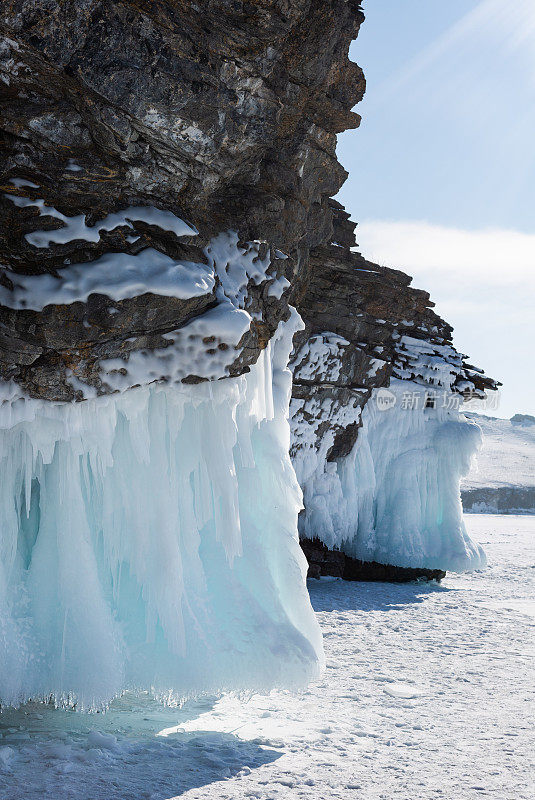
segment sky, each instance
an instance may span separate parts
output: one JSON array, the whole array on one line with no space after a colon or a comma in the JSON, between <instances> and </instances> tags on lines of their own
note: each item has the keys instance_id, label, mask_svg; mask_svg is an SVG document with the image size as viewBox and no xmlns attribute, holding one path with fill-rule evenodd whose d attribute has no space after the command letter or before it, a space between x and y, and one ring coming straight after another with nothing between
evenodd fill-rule
<instances>
[{"instance_id":1,"label":"sky","mask_svg":"<svg viewBox=\"0 0 535 800\"><path fill-rule=\"evenodd\" d=\"M455 327L454 344L488 374L503 382L499 408L488 412L506 418L517 412L535 414L535 375L533 350L535 341L535 0L447 0L364 0L365 21L349 55L364 69L368 83L366 97L355 109L363 116L361 128L340 135L337 154L350 175L339 197L358 224L357 232L358 247L367 258L411 273L414 285L430 292L437 311Z\"/></svg>"}]
</instances>

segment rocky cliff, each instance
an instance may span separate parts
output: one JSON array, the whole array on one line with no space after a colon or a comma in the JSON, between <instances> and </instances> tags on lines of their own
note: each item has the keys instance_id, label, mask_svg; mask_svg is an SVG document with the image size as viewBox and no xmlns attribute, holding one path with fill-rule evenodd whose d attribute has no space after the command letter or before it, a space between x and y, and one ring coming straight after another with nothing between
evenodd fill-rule
<instances>
[{"instance_id":1,"label":"rocky cliff","mask_svg":"<svg viewBox=\"0 0 535 800\"><path fill-rule=\"evenodd\" d=\"M495 385L453 348L450 327L433 312L428 293L412 288L406 274L370 263L356 251L353 222L333 198L347 175L335 155L336 134L360 123L352 108L363 96L365 84L360 68L348 60L348 49L364 18L357 0L260 0L256 2L209 0L201 5L189 0L46 0L11 0L0 9L0 76L2 89L0 226L0 394L10 409L17 400L82 401L148 384L197 384L245 375L279 334L295 304L306 325L294 338L291 454L305 497L301 534L359 559L385 563L391 556L406 568L432 567L443 527L456 530L457 539L436 557L458 565L470 562L457 514L452 520L444 509L458 506L458 479L466 459L460 455L442 483L435 476L450 457L440 426L458 423L451 395L481 394ZM418 501L419 519L411 518L415 487L399 486L393 494L380 487L396 485L387 474L411 452L421 418L405 416L390 429L376 411L380 402L401 407L407 391L446 392L449 399L425 396L417 466L403 466L415 483L439 484L432 514ZM382 542L379 528L393 527L391 508L407 508L397 521L399 540L405 529L411 547L404 554ZM384 465L379 464L375 441L380 429L395 446ZM360 497L358 510L347 497ZM365 458L367 466L349 467Z\"/></svg>"},{"instance_id":2,"label":"rocky cliff","mask_svg":"<svg viewBox=\"0 0 535 800\"><path fill-rule=\"evenodd\" d=\"M89 394L104 394L118 387L108 374L123 369L115 359L129 360L132 353L169 347L168 332L177 331L223 302L218 289L224 281L207 249L217 234L234 230L237 235L221 256L224 272L229 258L247 250L254 265L240 280L238 307L249 309L250 324L234 342L208 317L198 343L209 358L218 347L231 350L213 369L198 373L193 363L178 379L190 381L239 374L256 360L282 318L288 318L288 288L305 282L311 249L332 238L332 214L328 198L337 192L346 175L335 156L336 133L360 123L351 109L365 90L361 70L347 59L348 48L362 20L358 2L313 0L246 2L211 0L200 5L188 0L51 1L13 0L0 10L0 74L3 93L0 222L1 338L0 375L31 396L56 400L78 400ZM176 264L198 271L197 286L179 297L161 289L162 274L176 278ZM144 379L137 372L121 382L122 388ZM146 378L174 378L164 371ZM128 290L117 291L117 284L127 282ZM147 262L155 280L146 279Z\"/></svg>"}]
</instances>

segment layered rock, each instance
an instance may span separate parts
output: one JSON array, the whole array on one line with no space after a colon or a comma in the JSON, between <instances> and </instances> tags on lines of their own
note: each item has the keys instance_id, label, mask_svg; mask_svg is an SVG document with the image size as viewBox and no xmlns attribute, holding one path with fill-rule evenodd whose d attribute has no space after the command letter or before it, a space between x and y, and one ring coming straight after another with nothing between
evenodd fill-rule
<instances>
[{"instance_id":1,"label":"layered rock","mask_svg":"<svg viewBox=\"0 0 535 800\"><path fill-rule=\"evenodd\" d=\"M82 382L98 395L114 390L101 366L102 359L129 359L131 353L169 346L163 335L181 328L223 301L216 291L222 280L206 249L219 233L236 230L244 249L269 258L262 276L241 275L238 308L247 309L252 320L238 341L225 341L212 319L204 326L205 353L226 345L232 352L220 367L199 375L194 368L180 379L194 380L239 374L255 362L282 319L288 318L287 284L307 272L309 250L330 238L332 227L328 198L338 190L346 175L335 156L336 133L360 122L351 109L365 90L361 71L346 55L362 19L358 2L313 0L248 2L211 1L200 5L186 0L105 3L100 0L51 1L45 4L16 0L0 11L0 74L4 87L0 199L1 329L0 376L31 396L56 400L83 399ZM183 297L163 296L142 274L154 250L158 251L161 271L178 265L207 265L208 283ZM79 287L83 275L96 266L120 280L124 271L136 272L137 284L125 298L96 283L85 297ZM56 281L45 282L37 306L24 301L35 282L17 277L51 275ZM54 297L50 286L64 282L77 285L67 298ZM110 253L126 254L122 259L110 259ZM254 240L267 242L260 251Z\"/></svg>"}]
</instances>

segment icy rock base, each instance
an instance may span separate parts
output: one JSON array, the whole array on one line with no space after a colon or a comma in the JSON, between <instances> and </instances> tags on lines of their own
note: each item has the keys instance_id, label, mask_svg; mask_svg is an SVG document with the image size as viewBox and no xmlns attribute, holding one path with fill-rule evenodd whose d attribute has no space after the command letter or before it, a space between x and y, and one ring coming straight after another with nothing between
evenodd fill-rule
<instances>
[{"instance_id":1,"label":"icy rock base","mask_svg":"<svg viewBox=\"0 0 535 800\"><path fill-rule=\"evenodd\" d=\"M341 551L330 549L319 540L301 539L301 546L306 556L309 565L308 572L308 578L335 577L353 581L401 583L416 581L441 581L446 575L445 571L437 569L402 567L389 564L383 564L373 561L363 561L347 555Z\"/></svg>"},{"instance_id":2,"label":"icy rock base","mask_svg":"<svg viewBox=\"0 0 535 800\"><path fill-rule=\"evenodd\" d=\"M356 445L347 457L330 462L320 455L314 460L311 448L293 460L304 493L305 509L300 521L302 538L319 539L330 549L335 548L360 561L403 567L459 571L478 568L485 565L485 553L467 534L462 514L459 479L469 471L472 457L480 443L480 429L457 411L446 407L409 408L403 399L419 386L411 381L392 380L388 390L392 403L386 410L376 401L377 389L365 407Z\"/></svg>"},{"instance_id":3,"label":"icy rock base","mask_svg":"<svg viewBox=\"0 0 535 800\"><path fill-rule=\"evenodd\" d=\"M1 483L0 594L0 704L17 704L29 698L49 698L85 709L100 708L126 688L146 689L167 700L223 690L254 690L302 686L318 673L323 658L320 633L305 589L306 562L298 543L297 522L302 497L289 457L288 407L291 375L286 368L292 332L287 322L247 376L194 386L153 385L73 405L21 400L4 407L0 434Z\"/></svg>"}]
</instances>

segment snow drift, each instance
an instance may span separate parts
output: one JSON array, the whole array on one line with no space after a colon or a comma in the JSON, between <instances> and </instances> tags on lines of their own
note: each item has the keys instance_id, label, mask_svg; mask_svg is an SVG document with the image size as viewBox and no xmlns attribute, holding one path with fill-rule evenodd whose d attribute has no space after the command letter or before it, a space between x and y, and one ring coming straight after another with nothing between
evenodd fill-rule
<instances>
[{"instance_id":1,"label":"snow drift","mask_svg":"<svg viewBox=\"0 0 535 800\"><path fill-rule=\"evenodd\" d=\"M322 661L321 638L305 586L306 563L297 539L297 517L302 497L289 457L288 407L291 376L286 366L297 315L282 324L248 375L193 386L154 384L70 405L20 398L1 406L0 431L1 490L0 611L0 703L17 704L29 698L49 698L85 709L100 708L126 688L151 689L164 699L223 690L268 690L275 686L298 687L317 674Z\"/></svg>"}]
</instances>

